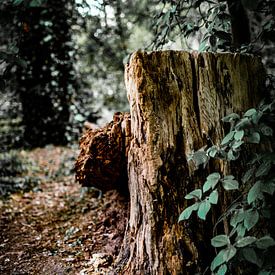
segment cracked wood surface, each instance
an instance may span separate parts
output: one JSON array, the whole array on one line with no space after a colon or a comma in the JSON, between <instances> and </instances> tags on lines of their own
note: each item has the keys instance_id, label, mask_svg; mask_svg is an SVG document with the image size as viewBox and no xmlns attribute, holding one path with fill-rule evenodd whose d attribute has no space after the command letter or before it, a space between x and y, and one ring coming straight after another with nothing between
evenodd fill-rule
<instances>
[{"instance_id":1,"label":"cracked wood surface","mask_svg":"<svg viewBox=\"0 0 275 275\"><path fill-rule=\"evenodd\" d=\"M101 129L89 130L80 141L81 152L76 165L78 181L85 185L98 187L103 190L126 188L128 179L130 202L130 216L123 243L117 262L117 273L122 274L189 274L202 273L209 264L214 252L210 245L213 225L218 214L214 213L207 223L203 223L194 216L190 221L178 224L178 217L187 204L184 198L185 194L201 186L205 179L208 171L196 170L187 160L188 154L208 144L210 139L215 143L219 143L224 135L224 126L220 119L231 112L240 113L257 104L263 96L264 71L260 58L249 55L226 53L221 54L207 53L192 53L180 51L161 51L148 53L139 51L132 55L125 71L125 81L130 107L130 114L116 114L113 121ZM211 171L230 172L230 167L220 162L212 162ZM226 207L226 198L220 198L220 208Z\"/></svg>"},{"instance_id":2,"label":"cracked wood surface","mask_svg":"<svg viewBox=\"0 0 275 275\"><path fill-rule=\"evenodd\" d=\"M178 216L187 205L184 199L185 194L202 184L204 172L194 171L193 167L186 161L187 157L193 150L197 150L207 143L207 136L215 143L220 141L224 133L221 118L233 111L239 113L258 103L260 98L264 79L264 72L260 59L254 56L226 53L222 54L204 53L191 53L179 51L167 51L146 53L138 51L132 55L125 73L125 80L130 104L132 140L128 154L128 169L130 200L130 216L120 257L123 268L121 272L125 274L193 274L203 271L208 264L212 253L205 253L210 245L211 232L195 217L189 222L178 224ZM229 168L218 163L213 165L215 170L225 171Z\"/></svg>"}]
</instances>

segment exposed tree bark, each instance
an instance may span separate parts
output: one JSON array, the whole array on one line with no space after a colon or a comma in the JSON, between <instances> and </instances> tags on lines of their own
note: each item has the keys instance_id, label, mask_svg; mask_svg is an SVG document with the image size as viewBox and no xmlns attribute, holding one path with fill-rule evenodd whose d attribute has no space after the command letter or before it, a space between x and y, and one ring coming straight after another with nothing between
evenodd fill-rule
<instances>
[{"instance_id":1,"label":"exposed tree bark","mask_svg":"<svg viewBox=\"0 0 275 275\"><path fill-rule=\"evenodd\" d=\"M171 51L150 53L138 52L133 54L126 68L126 86L130 103L132 140L128 154L128 169L130 200L130 217L120 255L117 264L119 272L123 274L192 274L203 272L211 256L208 249L211 236L207 222L202 229L202 224L195 217L187 222L178 224L178 218L181 212L187 204L184 198L185 194L200 185L205 178L202 171L194 171L191 164L187 162L187 157L193 150L197 150L208 142L206 137L210 137L214 143L218 143L224 135L224 128L220 119L232 111L239 113L257 104L261 96L264 72L260 59L253 56L227 53L223 54L201 53L203 54ZM227 172L228 168L217 162L212 164L212 172L219 170Z\"/></svg>"},{"instance_id":2,"label":"exposed tree bark","mask_svg":"<svg viewBox=\"0 0 275 275\"><path fill-rule=\"evenodd\" d=\"M113 120L104 127L99 129L95 128L91 128L84 134L80 140L80 150L81 150L75 165L76 175L76 180L84 186L92 186L104 191L115 189L125 194L128 194L127 179L127 156L131 137L130 126L130 113L121 113L119 112L114 115Z\"/></svg>"}]
</instances>

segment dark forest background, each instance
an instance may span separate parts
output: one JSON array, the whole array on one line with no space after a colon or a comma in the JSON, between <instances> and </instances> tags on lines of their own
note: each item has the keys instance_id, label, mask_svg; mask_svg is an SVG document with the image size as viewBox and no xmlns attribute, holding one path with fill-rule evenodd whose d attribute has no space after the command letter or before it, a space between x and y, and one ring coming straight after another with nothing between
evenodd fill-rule
<instances>
[{"instance_id":1,"label":"dark forest background","mask_svg":"<svg viewBox=\"0 0 275 275\"><path fill-rule=\"evenodd\" d=\"M45 146L49 144L58 145L76 144L83 130L83 125L85 121L101 125L112 119L112 114L117 111L128 111L127 95L124 86L124 67L133 51L163 49L209 51L222 52L227 51L251 53L261 56L267 71L267 89L272 97L274 66L274 25L275 5L273 0L255 0L251 1L241 0L213 1L190 0L186 1L158 0L134 0L130 1L120 0L62 0L58 1L48 0L3 0L0 4L0 148L1 166L17 167L13 163L19 162L16 149L28 149ZM5 177L18 172L7 173L5 168L2 168L1 176Z\"/></svg>"}]
</instances>

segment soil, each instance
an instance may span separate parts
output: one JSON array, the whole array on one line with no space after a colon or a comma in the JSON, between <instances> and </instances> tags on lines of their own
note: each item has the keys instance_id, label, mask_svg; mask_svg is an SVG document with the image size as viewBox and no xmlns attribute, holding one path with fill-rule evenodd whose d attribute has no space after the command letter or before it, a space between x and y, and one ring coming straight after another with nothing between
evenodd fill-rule
<instances>
[{"instance_id":1,"label":"soil","mask_svg":"<svg viewBox=\"0 0 275 275\"><path fill-rule=\"evenodd\" d=\"M128 216L128 201L116 191L109 191L104 194L94 189L85 189L75 182L73 173L71 171L58 175L61 170L69 171L63 168L73 162L68 161L68 155L72 161L78 152L74 149L50 146L21 153L28 156L38 167L36 172L41 179L41 183L34 190L24 193L12 194L8 200L0 200L0 274L44 274L105 274L112 273L112 265L119 252Z\"/></svg>"}]
</instances>

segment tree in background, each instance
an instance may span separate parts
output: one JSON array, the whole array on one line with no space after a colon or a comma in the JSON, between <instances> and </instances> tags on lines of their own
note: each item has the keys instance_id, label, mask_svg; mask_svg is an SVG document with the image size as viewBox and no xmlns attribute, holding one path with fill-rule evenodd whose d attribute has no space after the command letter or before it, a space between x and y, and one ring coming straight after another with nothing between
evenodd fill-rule
<instances>
[{"instance_id":1,"label":"tree in background","mask_svg":"<svg viewBox=\"0 0 275 275\"><path fill-rule=\"evenodd\" d=\"M139 48L143 49L150 44L152 33L150 29L155 2L146 0L140 1L115 1L105 0L103 1L93 1L90 7L90 12L86 15L87 25L87 33L81 39L81 44L85 49L84 58L81 59L81 63L86 74L90 76L90 85L98 101L98 105L95 109L107 108L113 111L122 111L128 109L128 103L124 86L124 65L127 61L128 55Z\"/></svg>"},{"instance_id":2,"label":"tree in background","mask_svg":"<svg viewBox=\"0 0 275 275\"><path fill-rule=\"evenodd\" d=\"M19 68L17 71L17 90L22 104L23 118L23 123L25 127L24 137L26 142L33 146L42 146L49 143L58 144L64 144L67 142L66 133L69 127L71 98L77 86L73 64L75 61L75 51L74 44L72 40L72 26L74 22L76 10L74 1L67 1L63 0L59 1L46 0L44 1L31 1L30 3L22 2L18 8L18 24L20 28L20 39L18 43L19 55L27 64L26 68Z\"/></svg>"},{"instance_id":3,"label":"tree in background","mask_svg":"<svg viewBox=\"0 0 275 275\"><path fill-rule=\"evenodd\" d=\"M162 3L162 8L161 12L157 14L154 29L155 33L154 44L154 48L158 49L164 47L169 41L173 41L179 35L184 37L186 41L186 49L196 49L200 51L229 51L260 53L264 56L264 60L270 69L274 68L274 58L270 57L275 54L273 45L275 34L274 28L275 24L274 18L275 14L275 5L274 1L264 0L224 0L220 1L204 0L195 0L179 1L165 0L158 3Z\"/></svg>"}]
</instances>

